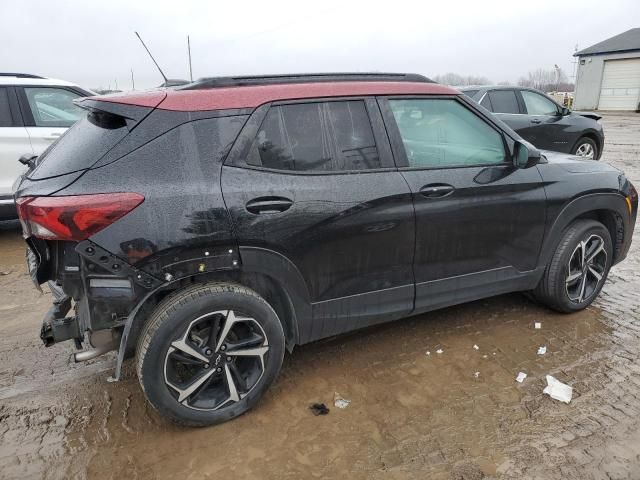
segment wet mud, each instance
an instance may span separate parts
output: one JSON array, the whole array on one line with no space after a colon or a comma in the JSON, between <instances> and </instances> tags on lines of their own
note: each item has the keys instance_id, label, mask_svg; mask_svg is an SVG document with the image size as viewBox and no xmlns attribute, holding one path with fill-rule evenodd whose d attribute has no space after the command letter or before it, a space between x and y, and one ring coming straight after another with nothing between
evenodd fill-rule
<instances>
[{"instance_id":1,"label":"wet mud","mask_svg":"<svg viewBox=\"0 0 640 480\"><path fill-rule=\"evenodd\" d=\"M640 478L640 238L637 234L627 261L615 267L598 301L586 311L570 315L555 314L514 293L414 317L299 348L286 357L282 373L256 409L234 421L211 428L185 429L165 421L146 403L130 364L121 383L108 383L116 359L113 353L79 365L72 362L73 344L59 344L45 350L38 337L40 322L51 301L50 295L37 293L25 271L23 246L16 221L0 225L0 478L89 478L94 479L215 478L293 478L408 479L554 478L573 479ZM611 115L604 118L607 141L603 159L624 169L635 184L640 185L640 115ZM547 373L573 386L573 399L567 406L542 394ZM328 415L314 416L308 407L319 401L331 409ZM333 407L334 391L352 401L345 410ZM520 371L528 375L522 384L514 380ZM536 354L539 346L547 346L546 355Z\"/></svg>"}]
</instances>

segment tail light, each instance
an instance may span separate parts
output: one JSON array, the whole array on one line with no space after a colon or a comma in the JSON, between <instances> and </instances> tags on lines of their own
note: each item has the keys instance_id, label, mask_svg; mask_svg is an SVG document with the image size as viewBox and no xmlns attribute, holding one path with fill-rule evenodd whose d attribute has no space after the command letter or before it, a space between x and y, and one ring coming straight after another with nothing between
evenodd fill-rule
<instances>
[{"instance_id":1,"label":"tail light","mask_svg":"<svg viewBox=\"0 0 640 480\"><path fill-rule=\"evenodd\" d=\"M26 197L18 198L16 202L18 214L26 234L49 240L58 240L81 241L86 239L123 217L144 201L144 197L136 193L107 193L101 194L49 197Z\"/></svg>"}]
</instances>

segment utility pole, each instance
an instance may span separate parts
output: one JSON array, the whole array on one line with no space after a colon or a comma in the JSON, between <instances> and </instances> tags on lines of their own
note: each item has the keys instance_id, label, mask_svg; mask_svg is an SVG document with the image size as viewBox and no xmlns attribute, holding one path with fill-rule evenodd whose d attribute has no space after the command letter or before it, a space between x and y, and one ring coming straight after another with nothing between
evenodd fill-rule
<instances>
[{"instance_id":1,"label":"utility pole","mask_svg":"<svg viewBox=\"0 0 640 480\"><path fill-rule=\"evenodd\" d=\"M131 78L132 90L135 90L135 86L134 75L133 69L131 69Z\"/></svg>"},{"instance_id":2,"label":"utility pole","mask_svg":"<svg viewBox=\"0 0 640 480\"><path fill-rule=\"evenodd\" d=\"M189 65L190 81L193 82L192 65L191 54L190 41L190 37L188 34L187 38L188 46L188 57Z\"/></svg>"}]
</instances>

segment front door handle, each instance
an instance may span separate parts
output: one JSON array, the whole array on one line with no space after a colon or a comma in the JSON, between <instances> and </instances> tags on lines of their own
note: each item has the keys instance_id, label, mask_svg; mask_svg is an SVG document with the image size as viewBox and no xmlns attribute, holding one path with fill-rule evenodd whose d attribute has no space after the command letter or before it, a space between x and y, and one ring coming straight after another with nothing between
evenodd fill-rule
<instances>
[{"instance_id":1,"label":"front door handle","mask_svg":"<svg viewBox=\"0 0 640 480\"><path fill-rule=\"evenodd\" d=\"M284 197L260 197L251 200L246 204L246 208L250 213L259 214L270 214L283 212L287 210L293 205L293 201Z\"/></svg>"},{"instance_id":2,"label":"front door handle","mask_svg":"<svg viewBox=\"0 0 640 480\"><path fill-rule=\"evenodd\" d=\"M420 190L420 194L427 198L438 198L445 197L453 193L455 189L453 186L446 184L432 184L424 186Z\"/></svg>"},{"instance_id":3,"label":"front door handle","mask_svg":"<svg viewBox=\"0 0 640 480\"><path fill-rule=\"evenodd\" d=\"M537 119L533 119L532 118L531 123L536 124L540 124L541 122L541 120L536 118Z\"/></svg>"}]
</instances>

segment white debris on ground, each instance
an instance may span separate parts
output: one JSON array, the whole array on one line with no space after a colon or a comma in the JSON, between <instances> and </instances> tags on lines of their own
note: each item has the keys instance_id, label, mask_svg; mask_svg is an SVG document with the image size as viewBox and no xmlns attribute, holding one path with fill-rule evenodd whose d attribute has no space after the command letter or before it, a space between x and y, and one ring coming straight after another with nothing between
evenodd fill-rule
<instances>
[{"instance_id":1,"label":"white debris on ground","mask_svg":"<svg viewBox=\"0 0 640 480\"><path fill-rule=\"evenodd\" d=\"M428 350L426 353L427 356L430 356L431 354L430 350L429 352Z\"/></svg>"},{"instance_id":2,"label":"white debris on ground","mask_svg":"<svg viewBox=\"0 0 640 480\"><path fill-rule=\"evenodd\" d=\"M540 322L535 322L534 324L534 328L537 329L541 329L542 327L542 323Z\"/></svg>"},{"instance_id":3,"label":"white debris on ground","mask_svg":"<svg viewBox=\"0 0 640 480\"><path fill-rule=\"evenodd\" d=\"M478 371L474 373L474 378L478 379L480 375L480 372Z\"/></svg>"},{"instance_id":4,"label":"white debris on ground","mask_svg":"<svg viewBox=\"0 0 640 480\"><path fill-rule=\"evenodd\" d=\"M523 381L527 378L527 374L523 372L519 372L517 376L516 381L519 383L523 383Z\"/></svg>"},{"instance_id":5,"label":"white debris on ground","mask_svg":"<svg viewBox=\"0 0 640 480\"><path fill-rule=\"evenodd\" d=\"M546 346L540 346L537 352L538 355L545 355L547 350Z\"/></svg>"},{"instance_id":6,"label":"white debris on ground","mask_svg":"<svg viewBox=\"0 0 640 480\"><path fill-rule=\"evenodd\" d=\"M474 343L473 347L475 350L479 350L479 346L475 344Z\"/></svg>"},{"instance_id":7,"label":"white debris on ground","mask_svg":"<svg viewBox=\"0 0 640 480\"><path fill-rule=\"evenodd\" d=\"M335 407L343 409L347 408L351 402L351 400L346 399L340 396L340 394L336 392L334 392L334 403Z\"/></svg>"},{"instance_id":8,"label":"white debris on ground","mask_svg":"<svg viewBox=\"0 0 640 480\"><path fill-rule=\"evenodd\" d=\"M547 383L547 387L544 388L543 393L548 394L551 398L568 404L572 398L572 387L561 382L556 379L550 375L546 376Z\"/></svg>"},{"instance_id":9,"label":"white debris on ground","mask_svg":"<svg viewBox=\"0 0 640 480\"><path fill-rule=\"evenodd\" d=\"M443 350L441 349L439 349L437 350L436 351L437 354L442 354L443 352Z\"/></svg>"}]
</instances>

